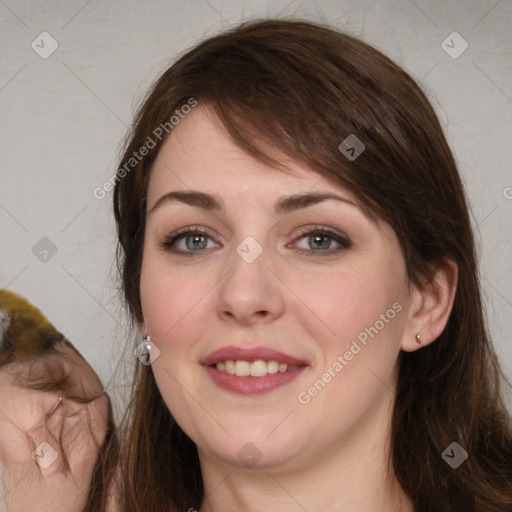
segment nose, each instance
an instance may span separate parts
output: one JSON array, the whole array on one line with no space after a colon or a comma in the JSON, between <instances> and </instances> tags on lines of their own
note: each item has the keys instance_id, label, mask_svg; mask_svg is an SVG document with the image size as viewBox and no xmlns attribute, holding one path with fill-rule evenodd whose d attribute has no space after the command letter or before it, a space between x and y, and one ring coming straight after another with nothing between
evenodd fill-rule
<instances>
[{"instance_id":1,"label":"nose","mask_svg":"<svg viewBox=\"0 0 512 512\"><path fill-rule=\"evenodd\" d=\"M256 260L249 263L234 251L229 264L229 271L218 288L217 307L218 313L222 319L228 321L248 326L253 324L270 322L281 316L284 310L284 302L282 294L282 286L274 274L276 272L269 269L270 258L264 249L261 254Z\"/></svg>"}]
</instances>

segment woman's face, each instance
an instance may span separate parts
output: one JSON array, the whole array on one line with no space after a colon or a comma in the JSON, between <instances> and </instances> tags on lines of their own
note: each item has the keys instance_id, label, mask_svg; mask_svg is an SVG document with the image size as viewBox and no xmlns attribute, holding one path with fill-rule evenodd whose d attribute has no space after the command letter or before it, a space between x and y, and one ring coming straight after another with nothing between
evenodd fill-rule
<instances>
[{"instance_id":1,"label":"woman's face","mask_svg":"<svg viewBox=\"0 0 512 512\"><path fill-rule=\"evenodd\" d=\"M271 169L246 154L230 140L213 114L199 106L176 126L156 158L149 185L147 216L140 288L145 328L160 351L152 366L158 387L173 416L198 447L200 456L242 467L256 465L263 468L297 468L331 452L376 425L386 427L394 382L397 356L408 333L410 290L400 246L391 227L367 217L347 190L310 169L283 158L294 175ZM346 162L340 152L340 166Z\"/></svg>"}]
</instances>

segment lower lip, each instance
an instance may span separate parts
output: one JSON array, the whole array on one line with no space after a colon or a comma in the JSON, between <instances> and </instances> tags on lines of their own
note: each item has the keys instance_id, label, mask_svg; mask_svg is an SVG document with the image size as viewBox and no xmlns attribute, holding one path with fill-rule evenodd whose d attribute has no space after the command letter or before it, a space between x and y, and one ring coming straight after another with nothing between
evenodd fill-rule
<instances>
[{"instance_id":1,"label":"lower lip","mask_svg":"<svg viewBox=\"0 0 512 512\"><path fill-rule=\"evenodd\" d=\"M203 366L216 385L226 390L243 395L258 395L270 392L289 383L299 376L307 366L301 366L295 370L270 374L260 377L245 376L241 377L221 371L209 366Z\"/></svg>"}]
</instances>

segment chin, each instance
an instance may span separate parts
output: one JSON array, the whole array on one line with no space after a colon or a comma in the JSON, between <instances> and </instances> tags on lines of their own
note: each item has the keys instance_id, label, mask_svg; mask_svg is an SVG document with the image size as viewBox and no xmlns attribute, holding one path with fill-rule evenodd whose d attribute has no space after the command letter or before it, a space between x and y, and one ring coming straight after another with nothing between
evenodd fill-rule
<instances>
[{"instance_id":1,"label":"chin","mask_svg":"<svg viewBox=\"0 0 512 512\"><path fill-rule=\"evenodd\" d=\"M203 442L197 443L203 456L216 459L223 464L240 469L269 471L290 466L290 470L297 463L297 459L307 448L307 442L302 446L295 438L290 429L290 425L279 433L276 427L276 422L272 422L272 428L267 427L270 423L265 422L255 429L254 421L247 425L245 429L229 430L232 437L226 435L221 437L204 434Z\"/></svg>"}]
</instances>

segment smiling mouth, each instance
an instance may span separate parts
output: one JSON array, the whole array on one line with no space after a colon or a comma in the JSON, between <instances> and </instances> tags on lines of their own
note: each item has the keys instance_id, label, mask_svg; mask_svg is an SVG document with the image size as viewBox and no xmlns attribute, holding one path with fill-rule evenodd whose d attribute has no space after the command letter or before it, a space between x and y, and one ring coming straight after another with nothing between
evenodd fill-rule
<instances>
[{"instance_id":1,"label":"smiling mouth","mask_svg":"<svg viewBox=\"0 0 512 512\"><path fill-rule=\"evenodd\" d=\"M259 395L270 392L291 382L297 378L308 368L309 364L306 360L300 359L267 346L248 348L237 346L227 346L213 352L202 360L201 364L215 385L223 389L240 395Z\"/></svg>"},{"instance_id":2,"label":"smiling mouth","mask_svg":"<svg viewBox=\"0 0 512 512\"><path fill-rule=\"evenodd\" d=\"M275 361L256 360L251 362L244 360L226 360L207 366L203 366L214 384L225 390L236 394L248 396L255 395L260 395L269 393L290 383L300 376L303 371L307 369L307 365L298 365L289 366L285 363L280 364L282 371L278 371L274 373L267 373L269 364L271 371L275 370ZM254 372L258 375L251 375L251 366L256 363ZM230 371L239 371L240 374L226 372L226 364ZM265 368L263 366L259 361L263 361ZM217 369L218 364L221 369ZM224 370L222 370L222 365L224 365Z\"/></svg>"},{"instance_id":3,"label":"smiling mouth","mask_svg":"<svg viewBox=\"0 0 512 512\"><path fill-rule=\"evenodd\" d=\"M276 360L267 360L259 359L254 361L238 360L231 360L221 361L209 366L221 372L242 377L262 377L269 375L293 371L298 369L300 365L289 365L285 363L280 363Z\"/></svg>"}]
</instances>

